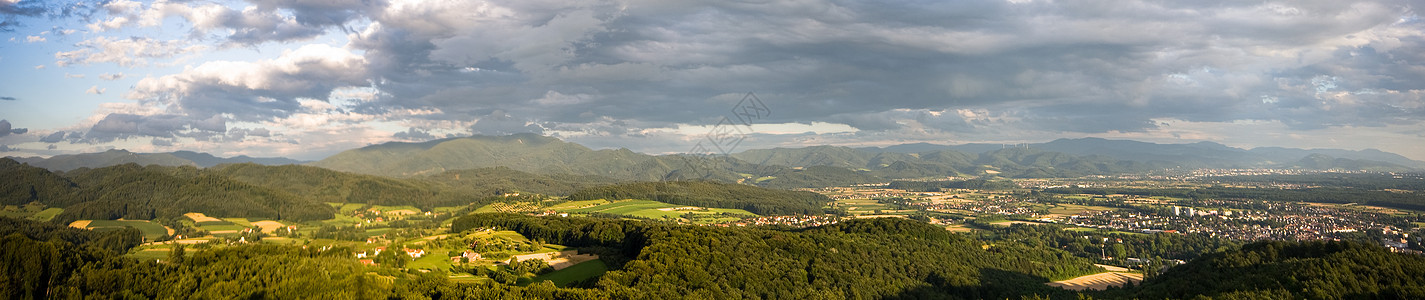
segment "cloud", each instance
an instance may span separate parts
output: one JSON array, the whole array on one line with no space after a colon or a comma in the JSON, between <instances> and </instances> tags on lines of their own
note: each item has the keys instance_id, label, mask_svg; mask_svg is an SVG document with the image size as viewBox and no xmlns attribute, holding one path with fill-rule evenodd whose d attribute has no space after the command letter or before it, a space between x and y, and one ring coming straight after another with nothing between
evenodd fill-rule
<instances>
[{"instance_id":1,"label":"cloud","mask_svg":"<svg viewBox=\"0 0 1425 300\"><path fill-rule=\"evenodd\" d=\"M379 0L297 1L251 0L240 4L162 0L147 4L112 0L98 9L107 16L87 21L101 29L182 23L189 36L180 40L96 36L56 55L56 66L109 63L130 67L150 65L205 49L255 46L290 48L275 58L252 61L208 61L139 80L124 96L160 112L133 114L191 121L226 116L221 120L269 125L287 141L314 130L335 141L330 126L388 122L407 129L401 132L363 128L361 137L341 141L415 140L453 133L495 134L533 132L656 144L679 140L669 129L711 125L730 115L743 94L754 90L774 113L756 121L763 124L828 124L856 129L819 137L761 132L757 137L797 142L904 139L1002 139L1006 136L1150 135L1173 131L1160 120L1225 124L1264 121L1306 134L1344 128L1363 130L1417 126L1425 122L1425 24L1407 1L1265 2L1152 2L1081 3L981 0L939 2L801 1L688 3L648 1L620 2ZM183 131L209 139L254 139L251 133L237 129L216 133L184 127L150 125L176 136ZM118 73L97 76L106 81L125 77Z\"/></svg>"},{"instance_id":2,"label":"cloud","mask_svg":"<svg viewBox=\"0 0 1425 300\"><path fill-rule=\"evenodd\" d=\"M496 110L487 115L482 117L470 127L470 132L475 134L492 135L505 135L519 133L530 133L543 134L544 130L539 124L520 118L514 117L500 110Z\"/></svg>"},{"instance_id":3,"label":"cloud","mask_svg":"<svg viewBox=\"0 0 1425 300\"><path fill-rule=\"evenodd\" d=\"M75 44L82 49L55 53L56 65L62 67L72 65L85 65L99 63L112 63L125 67L139 67L149 65L149 59L166 58L200 51L206 47L199 45L191 45L184 41L178 40L162 41L145 37L111 38L104 35Z\"/></svg>"},{"instance_id":4,"label":"cloud","mask_svg":"<svg viewBox=\"0 0 1425 300\"><path fill-rule=\"evenodd\" d=\"M3 96L5 97L0 97L0 100L10 101L14 101L18 99L17 98L8 96Z\"/></svg>"},{"instance_id":5,"label":"cloud","mask_svg":"<svg viewBox=\"0 0 1425 300\"><path fill-rule=\"evenodd\" d=\"M399 140L414 141L427 141L437 138L426 131L414 128L410 128L406 131L397 132L391 136Z\"/></svg>"},{"instance_id":6,"label":"cloud","mask_svg":"<svg viewBox=\"0 0 1425 300\"><path fill-rule=\"evenodd\" d=\"M87 94L91 94L102 95L106 89L104 88L100 88L96 85L97 86L93 86L84 92Z\"/></svg>"},{"instance_id":7,"label":"cloud","mask_svg":"<svg viewBox=\"0 0 1425 300\"><path fill-rule=\"evenodd\" d=\"M187 137L204 140L227 131L225 119L221 116L215 116L205 119L197 119L182 115L163 114L155 115L141 115L118 113L112 113L107 115L93 125L83 137L82 141L90 143L104 143L136 137L151 137L164 138Z\"/></svg>"},{"instance_id":8,"label":"cloud","mask_svg":"<svg viewBox=\"0 0 1425 300\"><path fill-rule=\"evenodd\" d=\"M57 143L64 140L66 132L62 131L56 131L39 139L40 142L49 143Z\"/></svg>"},{"instance_id":9,"label":"cloud","mask_svg":"<svg viewBox=\"0 0 1425 300\"><path fill-rule=\"evenodd\" d=\"M153 3L140 13L115 17L108 21L91 24L92 28L104 29L122 27L134 22L144 26L160 26L165 18L174 17L182 18L192 25L191 35L196 36L215 34L222 36L226 44L241 46L275 41L280 42L308 40L323 34L328 28L337 28L350 21L367 16L369 9L384 6L385 1L355 0L320 1L276 1L258 0L248 1L253 5L238 9L215 3L206 3L160 0Z\"/></svg>"},{"instance_id":10,"label":"cloud","mask_svg":"<svg viewBox=\"0 0 1425 300\"><path fill-rule=\"evenodd\" d=\"M45 6L43 1L0 1L0 32L6 32L13 31L14 28L20 25L19 21L21 18L41 16L49 12L49 8Z\"/></svg>"},{"instance_id":11,"label":"cloud","mask_svg":"<svg viewBox=\"0 0 1425 300\"><path fill-rule=\"evenodd\" d=\"M12 128L12 124L8 120L4 120L0 119L0 137L7 136L13 134L24 134L28 132L28 128Z\"/></svg>"},{"instance_id":12,"label":"cloud","mask_svg":"<svg viewBox=\"0 0 1425 300\"><path fill-rule=\"evenodd\" d=\"M195 67L185 68L181 73L155 78L144 78L138 82L125 97L156 105L166 105L190 115L206 117L225 113L240 121L254 121L286 116L301 109L298 99L326 100L333 90L344 87L369 85L365 59L344 49L321 44L312 44L282 53L278 58L254 62L210 61Z\"/></svg>"},{"instance_id":13,"label":"cloud","mask_svg":"<svg viewBox=\"0 0 1425 300\"><path fill-rule=\"evenodd\" d=\"M66 78L83 78L86 76L83 74L73 74L65 73L64 76Z\"/></svg>"},{"instance_id":14,"label":"cloud","mask_svg":"<svg viewBox=\"0 0 1425 300\"><path fill-rule=\"evenodd\" d=\"M125 78L126 76L125 74L121 72L116 72L118 73L103 73L98 76L100 79L112 81L113 80L117 80Z\"/></svg>"},{"instance_id":15,"label":"cloud","mask_svg":"<svg viewBox=\"0 0 1425 300\"><path fill-rule=\"evenodd\" d=\"M45 37L39 36L27 36L26 38L26 42L29 43L45 42L47 40Z\"/></svg>"},{"instance_id":16,"label":"cloud","mask_svg":"<svg viewBox=\"0 0 1425 300\"><path fill-rule=\"evenodd\" d=\"M37 65L33 67L33 68L37 70L44 69L45 67L45 65L41 64L42 65Z\"/></svg>"}]
</instances>

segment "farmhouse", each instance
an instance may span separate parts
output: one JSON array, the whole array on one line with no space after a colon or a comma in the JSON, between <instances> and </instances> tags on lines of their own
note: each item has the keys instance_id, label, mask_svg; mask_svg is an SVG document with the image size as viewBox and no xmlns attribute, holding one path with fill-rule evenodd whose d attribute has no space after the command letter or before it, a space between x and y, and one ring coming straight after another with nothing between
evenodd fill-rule
<instances>
[{"instance_id":1,"label":"farmhouse","mask_svg":"<svg viewBox=\"0 0 1425 300\"><path fill-rule=\"evenodd\" d=\"M426 252L422 249L403 249L405 253L409 256L413 258L418 258L422 257L425 253Z\"/></svg>"}]
</instances>

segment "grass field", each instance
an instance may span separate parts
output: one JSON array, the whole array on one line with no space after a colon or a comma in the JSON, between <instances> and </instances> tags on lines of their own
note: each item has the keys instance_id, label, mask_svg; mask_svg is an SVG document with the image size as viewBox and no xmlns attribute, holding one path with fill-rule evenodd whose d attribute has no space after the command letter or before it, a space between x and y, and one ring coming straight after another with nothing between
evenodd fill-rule
<instances>
[{"instance_id":1,"label":"grass field","mask_svg":"<svg viewBox=\"0 0 1425 300\"><path fill-rule=\"evenodd\" d=\"M691 209L679 210L675 208L687 208L691 207L646 200L625 200L623 201L615 201L590 207L563 210L574 213L603 213L632 216L645 218L670 220L679 219L685 214L690 212L696 215L703 215L716 216L723 213L752 217L756 215L741 209L707 208L695 207ZM738 217L715 217L711 218L698 218L697 221L711 223L735 220Z\"/></svg>"},{"instance_id":2,"label":"grass field","mask_svg":"<svg viewBox=\"0 0 1425 300\"><path fill-rule=\"evenodd\" d=\"M6 205L0 208L0 216L14 218L25 218L38 221L49 221L64 210L61 208L48 208L44 205L36 203L22 205Z\"/></svg>"},{"instance_id":3,"label":"grass field","mask_svg":"<svg viewBox=\"0 0 1425 300\"><path fill-rule=\"evenodd\" d=\"M29 217L31 220L42 221L49 221L59 214L63 212L63 208L47 208Z\"/></svg>"},{"instance_id":4,"label":"grass field","mask_svg":"<svg viewBox=\"0 0 1425 300\"><path fill-rule=\"evenodd\" d=\"M1070 204L1059 204L1048 209L1050 214L1072 215L1090 211L1110 211L1117 210L1116 208L1100 206L1090 206Z\"/></svg>"},{"instance_id":5,"label":"grass field","mask_svg":"<svg viewBox=\"0 0 1425 300\"><path fill-rule=\"evenodd\" d=\"M577 264L564 269L537 276L533 278L530 282L538 282L547 280L552 282L557 286L563 287L571 283L599 276L608 271L607 265L600 259L593 260Z\"/></svg>"},{"instance_id":6,"label":"grass field","mask_svg":"<svg viewBox=\"0 0 1425 300\"><path fill-rule=\"evenodd\" d=\"M220 219L210 218L206 218L203 220L217 220L215 221L202 221L196 223L197 227L215 235L222 235L226 236L231 235L237 235L239 231L248 227L241 226L229 221Z\"/></svg>"},{"instance_id":7,"label":"grass field","mask_svg":"<svg viewBox=\"0 0 1425 300\"><path fill-rule=\"evenodd\" d=\"M569 201L567 202L547 207L549 209L559 211L564 211L589 207L611 203L611 201L602 199L597 199L595 200Z\"/></svg>"},{"instance_id":8,"label":"grass field","mask_svg":"<svg viewBox=\"0 0 1425 300\"><path fill-rule=\"evenodd\" d=\"M85 227L92 230L115 230L122 229L126 227L133 227L141 231L145 237L151 240L163 236L167 234L167 229L162 225L145 220L93 220Z\"/></svg>"}]
</instances>

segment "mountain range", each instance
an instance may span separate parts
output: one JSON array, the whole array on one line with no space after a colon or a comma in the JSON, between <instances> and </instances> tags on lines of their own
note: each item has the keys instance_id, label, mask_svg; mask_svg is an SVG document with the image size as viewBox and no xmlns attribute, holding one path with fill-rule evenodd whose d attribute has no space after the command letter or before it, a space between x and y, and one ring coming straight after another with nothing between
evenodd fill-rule
<instances>
[{"instance_id":1,"label":"mountain range","mask_svg":"<svg viewBox=\"0 0 1425 300\"><path fill-rule=\"evenodd\" d=\"M55 171L69 171L81 168L97 168L132 163L143 166L150 165L173 166L192 166L206 168L221 164L240 163L253 163L267 165L301 164L306 162L281 157L259 158L250 157L246 155L226 158L217 157L210 154L190 151L180 151L165 153L136 153L120 149L114 149L103 152L66 155L57 155L49 158L33 157L10 157L18 162Z\"/></svg>"},{"instance_id":2,"label":"mountain range","mask_svg":"<svg viewBox=\"0 0 1425 300\"><path fill-rule=\"evenodd\" d=\"M948 176L1032 178L1139 173L1169 169L1222 168L1288 168L1322 170L1412 171L1425 169L1425 163L1379 150L1300 149L1269 147L1242 149L1216 143L1164 144L1095 138L1061 139L1044 143L1015 145L981 144L943 145L924 143L899 145L880 148L855 148L836 146L814 146L798 148L755 149L724 156L674 155L650 155L623 149L594 150L575 143L535 134L518 134L503 136L476 136L441 139L418 143L392 142L351 149L305 165L346 172L403 178L441 176L464 170L501 167L528 174L582 176L580 181L607 182L700 179L746 183L778 188L814 187L882 181L890 179L944 177ZM43 168L62 171L122 164L211 167L229 163L251 163L267 165L300 164L304 162L284 158L220 157L188 151L165 153L134 153L122 150L112 150L100 153L55 156L50 158L17 158L16 161Z\"/></svg>"}]
</instances>

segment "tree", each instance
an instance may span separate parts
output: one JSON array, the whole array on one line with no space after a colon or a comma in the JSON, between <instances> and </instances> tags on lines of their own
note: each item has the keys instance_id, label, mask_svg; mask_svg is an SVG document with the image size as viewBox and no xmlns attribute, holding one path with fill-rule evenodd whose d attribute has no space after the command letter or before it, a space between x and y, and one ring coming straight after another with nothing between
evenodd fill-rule
<instances>
[{"instance_id":1,"label":"tree","mask_svg":"<svg viewBox=\"0 0 1425 300\"><path fill-rule=\"evenodd\" d=\"M178 243L174 242L169 254L169 258L168 262L174 264L181 264L184 262L185 254L185 248L183 244Z\"/></svg>"}]
</instances>

